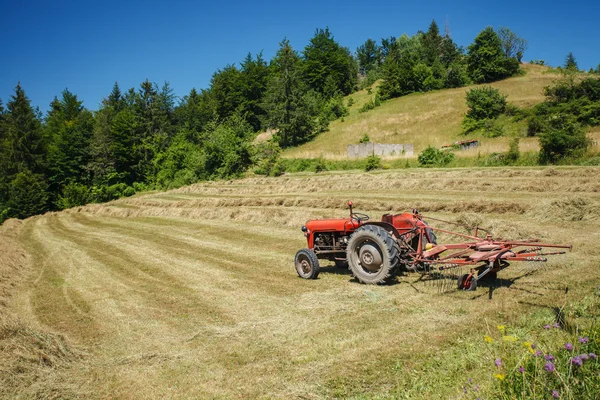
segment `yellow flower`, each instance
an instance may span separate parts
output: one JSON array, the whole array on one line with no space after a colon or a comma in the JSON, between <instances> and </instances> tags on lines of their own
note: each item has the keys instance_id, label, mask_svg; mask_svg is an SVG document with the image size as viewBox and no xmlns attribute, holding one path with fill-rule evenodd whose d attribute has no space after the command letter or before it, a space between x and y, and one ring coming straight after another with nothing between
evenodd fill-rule
<instances>
[{"instance_id":1,"label":"yellow flower","mask_svg":"<svg viewBox=\"0 0 600 400\"><path fill-rule=\"evenodd\" d=\"M529 352L533 354L535 352L532 346L532 343L530 342L525 341L524 343L523 341L523 346L526 347Z\"/></svg>"},{"instance_id":2,"label":"yellow flower","mask_svg":"<svg viewBox=\"0 0 600 400\"><path fill-rule=\"evenodd\" d=\"M503 325L498 325L497 328L503 335L505 332L505 326Z\"/></svg>"},{"instance_id":3,"label":"yellow flower","mask_svg":"<svg viewBox=\"0 0 600 400\"><path fill-rule=\"evenodd\" d=\"M487 343L491 343L495 341L494 340L491 336L487 335L484 338L484 339Z\"/></svg>"},{"instance_id":4,"label":"yellow flower","mask_svg":"<svg viewBox=\"0 0 600 400\"><path fill-rule=\"evenodd\" d=\"M494 374L493 376L498 379L502 381L505 379L505 374L503 374L497 373L499 374Z\"/></svg>"},{"instance_id":5,"label":"yellow flower","mask_svg":"<svg viewBox=\"0 0 600 400\"><path fill-rule=\"evenodd\" d=\"M505 342L514 342L518 340L515 336L503 336L502 340Z\"/></svg>"}]
</instances>

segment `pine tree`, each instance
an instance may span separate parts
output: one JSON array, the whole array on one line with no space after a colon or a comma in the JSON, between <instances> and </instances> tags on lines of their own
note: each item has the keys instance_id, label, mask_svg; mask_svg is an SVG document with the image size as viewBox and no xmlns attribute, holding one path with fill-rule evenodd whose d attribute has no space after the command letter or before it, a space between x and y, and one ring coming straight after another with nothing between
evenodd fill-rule
<instances>
[{"instance_id":1,"label":"pine tree","mask_svg":"<svg viewBox=\"0 0 600 400\"><path fill-rule=\"evenodd\" d=\"M269 73L267 64L262 57L262 53L259 53L254 60L249 52L247 56L241 64L241 73L239 82L241 89L242 100L240 110L252 127L255 131L259 131L263 124L265 112L260 105L267 87L268 77Z\"/></svg>"},{"instance_id":2,"label":"pine tree","mask_svg":"<svg viewBox=\"0 0 600 400\"><path fill-rule=\"evenodd\" d=\"M301 77L301 60L290 44L288 40L284 38L277 53L271 64L273 75L268 85L267 91L263 105L267 112L267 118L268 126L278 130L276 139L282 148L297 145L310 139L315 132L315 117L318 112L312 107L311 98Z\"/></svg>"},{"instance_id":3,"label":"pine tree","mask_svg":"<svg viewBox=\"0 0 600 400\"><path fill-rule=\"evenodd\" d=\"M7 104L7 111L5 115L5 134L8 141L9 150L9 159L12 166L9 174L13 176L20 171L28 170L36 174L44 174L46 166L45 158L46 156L46 142L42 130L42 125L19 82L15 89L15 93Z\"/></svg>"},{"instance_id":4,"label":"pine tree","mask_svg":"<svg viewBox=\"0 0 600 400\"><path fill-rule=\"evenodd\" d=\"M314 37L310 39L309 43L305 48L303 52L304 63L303 64L303 75L310 88L321 94L325 95L328 98L333 97L338 94L347 95L353 91L357 81L357 66L355 61L348 49L339 45L334 39L328 28L324 29L317 29Z\"/></svg>"},{"instance_id":5,"label":"pine tree","mask_svg":"<svg viewBox=\"0 0 600 400\"><path fill-rule=\"evenodd\" d=\"M519 64L516 59L506 57L502 48L502 42L492 27L487 27L479 33L472 44L468 47L467 64L467 69L471 79L477 83L486 83L506 78L515 74L518 70Z\"/></svg>"},{"instance_id":6,"label":"pine tree","mask_svg":"<svg viewBox=\"0 0 600 400\"><path fill-rule=\"evenodd\" d=\"M116 81L110 94L106 100L106 105L112 108L116 112L120 111L125 107L125 102L119 86Z\"/></svg>"},{"instance_id":7,"label":"pine tree","mask_svg":"<svg viewBox=\"0 0 600 400\"><path fill-rule=\"evenodd\" d=\"M376 69L381 63L381 53L380 49L378 45L375 41L371 39L367 39L362 45L357 48L356 52L359 65L361 73L365 75L372 70Z\"/></svg>"},{"instance_id":8,"label":"pine tree","mask_svg":"<svg viewBox=\"0 0 600 400\"><path fill-rule=\"evenodd\" d=\"M51 104L51 108L46 119L46 132L50 141L48 149L49 173L50 190L54 194L58 194L63 186L71 182L88 183L89 179L86 167L90 161L89 148L93 130L94 122L92 113L83 107L83 103L76 96L66 89L62 93L62 98L59 102L56 97Z\"/></svg>"},{"instance_id":9,"label":"pine tree","mask_svg":"<svg viewBox=\"0 0 600 400\"><path fill-rule=\"evenodd\" d=\"M572 52L569 52L569 53L565 59L564 68L567 70L573 71L577 71L578 69L578 65L574 56Z\"/></svg>"},{"instance_id":10,"label":"pine tree","mask_svg":"<svg viewBox=\"0 0 600 400\"><path fill-rule=\"evenodd\" d=\"M424 57L427 64L431 66L437 61L439 61L442 54L442 46L444 39L440 34L439 29L437 24L434 19L431 23L427 32L420 36L423 49Z\"/></svg>"},{"instance_id":11,"label":"pine tree","mask_svg":"<svg viewBox=\"0 0 600 400\"><path fill-rule=\"evenodd\" d=\"M214 97L216 105L216 110L219 120L223 121L235 113L243 102L243 97L242 88L240 84L241 72L233 65L228 65L224 68L219 70L213 74L210 87L211 92Z\"/></svg>"}]
</instances>

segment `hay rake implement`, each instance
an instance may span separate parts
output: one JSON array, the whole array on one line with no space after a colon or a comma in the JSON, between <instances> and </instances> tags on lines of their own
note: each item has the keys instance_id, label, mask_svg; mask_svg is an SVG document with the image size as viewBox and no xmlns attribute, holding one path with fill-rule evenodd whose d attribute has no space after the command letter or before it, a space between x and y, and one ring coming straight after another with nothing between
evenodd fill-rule
<instances>
[{"instance_id":1,"label":"hay rake implement","mask_svg":"<svg viewBox=\"0 0 600 400\"><path fill-rule=\"evenodd\" d=\"M320 272L319 258L334 261L339 266L348 266L353 275L362 283L377 284L391 282L400 271L418 272L422 278L433 278L469 268L469 273L455 273L458 288L464 290L475 290L478 281L487 276L493 275L506 268L513 262L546 262L549 256L563 254L572 249L572 245L566 245L543 243L538 239L516 240L505 240L493 238L489 232L476 226L472 235L452 231L429 225L425 220L460 225L452 222L422 216L416 209L409 213L383 215L381 221L370 221L369 215L353 212L353 202L347 202L351 212L349 218L316 220L309 221L301 228L307 240L308 247L298 251L295 258L296 271L301 278L315 279ZM461 242L438 244L436 233L455 238Z\"/></svg>"}]
</instances>

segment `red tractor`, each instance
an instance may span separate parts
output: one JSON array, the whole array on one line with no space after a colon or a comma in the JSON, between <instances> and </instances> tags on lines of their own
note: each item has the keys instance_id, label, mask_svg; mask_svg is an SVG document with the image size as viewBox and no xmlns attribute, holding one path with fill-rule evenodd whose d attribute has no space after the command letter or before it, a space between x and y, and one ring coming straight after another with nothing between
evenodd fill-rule
<instances>
[{"instance_id":1,"label":"red tractor","mask_svg":"<svg viewBox=\"0 0 600 400\"><path fill-rule=\"evenodd\" d=\"M320 271L319 259L333 260L338 267L347 266L355 277L362 283L369 284L387 283L394 279L397 273L404 270L428 274L464 266L471 266L471 273L458 276L459 289L474 290L478 280L490 272L495 273L507 267L510 261L546 261L545 255L562 254L566 252L542 253L542 248L552 247L569 249L573 246L546 244L540 244L538 239L519 241L494 240L488 232L476 227L474 235L467 235L428 226L418 211L393 215L384 213L380 221L371 221L369 215L353 212L353 202L349 202L350 218L315 220L308 221L302 228L309 247L298 251L295 257L295 267L299 276L306 279L316 279ZM471 241L452 244L438 245L434 230L469 239ZM487 233L485 238L477 236L480 230Z\"/></svg>"}]
</instances>

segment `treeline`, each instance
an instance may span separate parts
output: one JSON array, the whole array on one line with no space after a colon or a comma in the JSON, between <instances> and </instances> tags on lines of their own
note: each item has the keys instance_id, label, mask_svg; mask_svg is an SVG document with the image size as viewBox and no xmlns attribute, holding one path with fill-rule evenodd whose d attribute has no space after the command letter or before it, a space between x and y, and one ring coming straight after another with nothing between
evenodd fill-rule
<instances>
[{"instance_id":1,"label":"treeline","mask_svg":"<svg viewBox=\"0 0 600 400\"><path fill-rule=\"evenodd\" d=\"M370 39L357 49L357 57L361 71L365 78L362 85L369 86L378 79L383 79L378 89L382 99L394 98L415 92L424 92L438 89L460 87L473 83L487 83L513 76L519 71L519 65L527 46L526 40L518 36L508 28L501 28L496 31L491 27L484 28L466 50L455 43L451 37L447 27L442 35L436 22L432 21L427 31L410 36L404 35L397 39L393 37L381 40L381 45Z\"/></svg>"},{"instance_id":2,"label":"treeline","mask_svg":"<svg viewBox=\"0 0 600 400\"><path fill-rule=\"evenodd\" d=\"M516 73L526 42L506 28L497 32L490 28L484 29L466 51L453 42L448 31L442 36L434 20L428 30L409 37L383 39L380 45L369 39L353 53L335 40L329 29L318 29L300 54L284 38L274 58L268 62L260 54L247 56L239 65L228 65L213 74L209 88L201 90L192 89L189 94L178 100L167 82L161 86L146 80L138 87L122 91L117 82L96 111L89 111L75 94L66 90L52 101L45 116L31 106L23 88L18 84L5 106L0 99L0 222L9 217L21 218L51 210L57 210L93 202L103 202L150 188L162 189L176 187L204 180L239 176L254 164L258 173L272 173L280 149L301 144L327 129L329 122L348 114L342 98L375 79L383 79L379 89L383 98L392 98L410 93L501 79ZM275 135L268 144L252 145L256 133L270 128Z\"/></svg>"}]
</instances>

